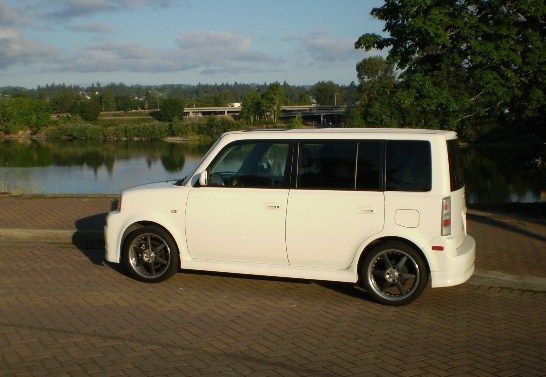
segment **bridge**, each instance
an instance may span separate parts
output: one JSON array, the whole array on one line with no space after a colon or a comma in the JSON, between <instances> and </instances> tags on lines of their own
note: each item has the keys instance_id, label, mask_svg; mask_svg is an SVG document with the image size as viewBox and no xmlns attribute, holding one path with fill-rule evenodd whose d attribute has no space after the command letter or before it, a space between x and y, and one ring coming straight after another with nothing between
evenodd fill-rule
<instances>
[{"instance_id":1,"label":"bridge","mask_svg":"<svg viewBox=\"0 0 546 377\"><path fill-rule=\"evenodd\" d=\"M323 124L325 120L325 116L340 116L353 107L353 106L344 105L338 106L323 106L311 104L309 105L287 105L281 107L282 113L278 116L285 119L299 116L308 118L311 117L320 119L320 124ZM236 107L221 106L217 107L184 107L184 115L189 116L222 115L239 115L241 111L241 107Z\"/></svg>"}]
</instances>

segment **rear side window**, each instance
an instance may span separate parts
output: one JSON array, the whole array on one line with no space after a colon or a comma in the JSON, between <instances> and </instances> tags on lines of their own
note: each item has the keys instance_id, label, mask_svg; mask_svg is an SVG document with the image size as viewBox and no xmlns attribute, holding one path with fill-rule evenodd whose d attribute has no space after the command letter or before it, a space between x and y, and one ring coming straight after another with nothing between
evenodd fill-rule
<instances>
[{"instance_id":1,"label":"rear side window","mask_svg":"<svg viewBox=\"0 0 546 377\"><path fill-rule=\"evenodd\" d=\"M322 141L318 142L304 142L300 143L298 167L297 187L303 189L321 189L354 190L355 186L356 152L357 145L356 142Z\"/></svg>"},{"instance_id":2,"label":"rear side window","mask_svg":"<svg viewBox=\"0 0 546 377\"><path fill-rule=\"evenodd\" d=\"M458 141L457 139L447 140L448 157L449 163L450 181L451 191L456 191L460 189L464 186L464 178L461 157Z\"/></svg>"},{"instance_id":3,"label":"rear side window","mask_svg":"<svg viewBox=\"0 0 546 377\"><path fill-rule=\"evenodd\" d=\"M386 191L399 191L422 192L430 191L432 178L431 169L431 150L430 143L426 141L394 140L388 140L386 143Z\"/></svg>"}]
</instances>

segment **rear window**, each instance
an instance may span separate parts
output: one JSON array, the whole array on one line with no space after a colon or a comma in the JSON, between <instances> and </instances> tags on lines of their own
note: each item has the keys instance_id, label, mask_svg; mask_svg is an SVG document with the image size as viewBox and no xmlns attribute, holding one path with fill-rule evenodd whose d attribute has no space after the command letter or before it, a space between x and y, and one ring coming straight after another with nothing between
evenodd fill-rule
<instances>
[{"instance_id":1,"label":"rear window","mask_svg":"<svg viewBox=\"0 0 546 377\"><path fill-rule=\"evenodd\" d=\"M451 191L456 191L460 189L464 186L464 178L461 157L458 141L457 139L447 140L448 158L449 162L450 182Z\"/></svg>"},{"instance_id":2,"label":"rear window","mask_svg":"<svg viewBox=\"0 0 546 377\"><path fill-rule=\"evenodd\" d=\"M430 143L426 141L394 140L388 140L386 143L386 191L400 191L425 192L431 190L431 150Z\"/></svg>"}]
</instances>

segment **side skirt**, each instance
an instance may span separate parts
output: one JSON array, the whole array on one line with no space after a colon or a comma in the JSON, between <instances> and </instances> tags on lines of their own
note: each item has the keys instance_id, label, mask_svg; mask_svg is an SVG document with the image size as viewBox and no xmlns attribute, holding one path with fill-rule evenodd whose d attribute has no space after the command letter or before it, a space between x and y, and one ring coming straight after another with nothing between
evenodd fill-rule
<instances>
[{"instance_id":1,"label":"side skirt","mask_svg":"<svg viewBox=\"0 0 546 377\"><path fill-rule=\"evenodd\" d=\"M181 261L181 268L184 270L197 270L230 273L267 276L281 277L301 279L318 280L356 283L358 279L357 272L350 270L340 270L324 269L297 267L259 264L235 262L224 262L199 260L201 261L192 260L190 261Z\"/></svg>"}]
</instances>

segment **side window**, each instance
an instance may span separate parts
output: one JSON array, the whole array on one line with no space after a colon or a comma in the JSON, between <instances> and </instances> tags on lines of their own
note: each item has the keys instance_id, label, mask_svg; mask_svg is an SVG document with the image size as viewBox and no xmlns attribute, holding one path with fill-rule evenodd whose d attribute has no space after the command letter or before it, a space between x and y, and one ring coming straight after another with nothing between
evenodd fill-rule
<instances>
[{"instance_id":1,"label":"side window","mask_svg":"<svg viewBox=\"0 0 546 377\"><path fill-rule=\"evenodd\" d=\"M292 142L284 142L253 141L251 142L242 142L229 145L208 168L209 180L209 186L218 187L238 187L261 188L281 188L288 187L290 174L290 162L289 157L291 154Z\"/></svg>"},{"instance_id":2,"label":"side window","mask_svg":"<svg viewBox=\"0 0 546 377\"><path fill-rule=\"evenodd\" d=\"M386 191L402 191L423 192L431 190L431 152L430 143L425 141L388 140L386 143Z\"/></svg>"},{"instance_id":3,"label":"side window","mask_svg":"<svg viewBox=\"0 0 546 377\"><path fill-rule=\"evenodd\" d=\"M298 161L297 187L303 189L350 189L354 190L355 186L356 150L356 142L331 141L300 142L299 156Z\"/></svg>"},{"instance_id":4,"label":"side window","mask_svg":"<svg viewBox=\"0 0 546 377\"><path fill-rule=\"evenodd\" d=\"M372 140L367 140L358 142L357 161L357 173L356 186L357 190L372 191L382 191L381 156L381 147L384 141Z\"/></svg>"}]
</instances>

